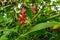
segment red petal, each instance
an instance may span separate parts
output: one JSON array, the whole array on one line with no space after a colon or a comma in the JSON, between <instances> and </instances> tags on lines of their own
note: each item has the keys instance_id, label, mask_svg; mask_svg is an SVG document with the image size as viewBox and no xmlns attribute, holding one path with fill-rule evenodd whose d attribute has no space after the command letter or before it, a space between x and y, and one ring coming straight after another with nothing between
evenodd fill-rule
<instances>
[{"instance_id":1,"label":"red petal","mask_svg":"<svg viewBox=\"0 0 60 40\"><path fill-rule=\"evenodd\" d=\"M22 21L20 20L22 19L18 18L18 22Z\"/></svg>"},{"instance_id":2,"label":"red petal","mask_svg":"<svg viewBox=\"0 0 60 40\"><path fill-rule=\"evenodd\" d=\"M22 15L21 14L20 18L22 21L27 19Z\"/></svg>"},{"instance_id":3,"label":"red petal","mask_svg":"<svg viewBox=\"0 0 60 40\"><path fill-rule=\"evenodd\" d=\"M21 22L22 26L23 25L27 23L24 21Z\"/></svg>"}]
</instances>

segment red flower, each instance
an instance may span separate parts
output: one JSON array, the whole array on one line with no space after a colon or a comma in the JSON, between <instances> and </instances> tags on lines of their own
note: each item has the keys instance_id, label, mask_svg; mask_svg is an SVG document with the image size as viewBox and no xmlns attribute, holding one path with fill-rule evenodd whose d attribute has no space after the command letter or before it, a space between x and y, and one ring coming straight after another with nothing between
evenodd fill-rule
<instances>
[{"instance_id":1,"label":"red flower","mask_svg":"<svg viewBox=\"0 0 60 40\"><path fill-rule=\"evenodd\" d=\"M22 21L20 20L22 19L18 18L18 22Z\"/></svg>"},{"instance_id":2,"label":"red flower","mask_svg":"<svg viewBox=\"0 0 60 40\"><path fill-rule=\"evenodd\" d=\"M24 15L26 13L26 9L22 9L20 12L21 15Z\"/></svg>"},{"instance_id":3,"label":"red flower","mask_svg":"<svg viewBox=\"0 0 60 40\"><path fill-rule=\"evenodd\" d=\"M26 13L26 9L22 9L23 12Z\"/></svg>"},{"instance_id":4,"label":"red flower","mask_svg":"<svg viewBox=\"0 0 60 40\"><path fill-rule=\"evenodd\" d=\"M25 21L26 19L26 9L23 8L20 12L20 15L18 19L18 22L22 24L22 25L26 23Z\"/></svg>"},{"instance_id":5,"label":"red flower","mask_svg":"<svg viewBox=\"0 0 60 40\"><path fill-rule=\"evenodd\" d=\"M22 15L20 15L19 19L20 17L20 20L24 21L22 20L26 20L26 18Z\"/></svg>"},{"instance_id":6,"label":"red flower","mask_svg":"<svg viewBox=\"0 0 60 40\"><path fill-rule=\"evenodd\" d=\"M24 21L21 22L22 26L23 25L27 23Z\"/></svg>"}]
</instances>

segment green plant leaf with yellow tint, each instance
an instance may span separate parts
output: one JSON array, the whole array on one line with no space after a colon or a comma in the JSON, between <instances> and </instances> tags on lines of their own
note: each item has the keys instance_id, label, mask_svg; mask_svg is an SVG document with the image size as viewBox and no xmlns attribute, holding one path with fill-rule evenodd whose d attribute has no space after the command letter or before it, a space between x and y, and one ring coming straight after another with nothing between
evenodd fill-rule
<instances>
[{"instance_id":1,"label":"green plant leaf with yellow tint","mask_svg":"<svg viewBox=\"0 0 60 40\"><path fill-rule=\"evenodd\" d=\"M60 25L58 24L57 24L53 26L53 29L57 29L60 28Z\"/></svg>"}]
</instances>

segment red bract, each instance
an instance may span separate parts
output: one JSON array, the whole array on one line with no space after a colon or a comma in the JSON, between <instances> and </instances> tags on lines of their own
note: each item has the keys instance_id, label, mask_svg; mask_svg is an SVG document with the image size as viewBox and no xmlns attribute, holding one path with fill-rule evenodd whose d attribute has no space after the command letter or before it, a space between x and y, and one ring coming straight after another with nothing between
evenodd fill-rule
<instances>
[{"instance_id":1,"label":"red bract","mask_svg":"<svg viewBox=\"0 0 60 40\"><path fill-rule=\"evenodd\" d=\"M23 12L26 13L26 9L22 9Z\"/></svg>"},{"instance_id":2,"label":"red bract","mask_svg":"<svg viewBox=\"0 0 60 40\"><path fill-rule=\"evenodd\" d=\"M21 22L22 26L23 25L27 23L24 21Z\"/></svg>"},{"instance_id":3,"label":"red bract","mask_svg":"<svg viewBox=\"0 0 60 40\"><path fill-rule=\"evenodd\" d=\"M26 19L24 16L20 16L20 18L22 21Z\"/></svg>"},{"instance_id":4,"label":"red bract","mask_svg":"<svg viewBox=\"0 0 60 40\"><path fill-rule=\"evenodd\" d=\"M20 20L22 19L18 18L18 22L22 21Z\"/></svg>"},{"instance_id":5,"label":"red bract","mask_svg":"<svg viewBox=\"0 0 60 40\"><path fill-rule=\"evenodd\" d=\"M26 14L21 15L24 17L26 17Z\"/></svg>"},{"instance_id":6,"label":"red bract","mask_svg":"<svg viewBox=\"0 0 60 40\"><path fill-rule=\"evenodd\" d=\"M22 15L26 13L26 9L22 9L20 12L21 16Z\"/></svg>"},{"instance_id":7,"label":"red bract","mask_svg":"<svg viewBox=\"0 0 60 40\"><path fill-rule=\"evenodd\" d=\"M18 22L22 24L22 25L26 23L25 21L26 19L26 9L23 8L20 12L20 15L18 19Z\"/></svg>"},{"instance_id":8,"label":"red bract","mask_svg":"<svg viewBox=\"0 0 60 40\"><path fill-rule=\"evenodd\" d=\"M20 12L21 15L25 17L26 17L26 14L22 12Z\"/></svg>"},{"instance_id":9,"label":"red bract","mask_svg":"<svg viewBox=\"0 0 60 40\"><path fill-rule=\"evenodd\" d=\"M20 15L25 14L21 9L20 14L22 14Z\"/></svg>"}]
</instances>

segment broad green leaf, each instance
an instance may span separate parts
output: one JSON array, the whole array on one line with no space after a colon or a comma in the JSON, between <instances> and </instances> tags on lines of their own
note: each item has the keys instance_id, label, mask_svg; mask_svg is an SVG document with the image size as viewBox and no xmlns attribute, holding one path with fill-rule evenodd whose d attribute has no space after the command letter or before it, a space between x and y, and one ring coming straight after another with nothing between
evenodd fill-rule
<instances>
[{"instance_id":1,"label":"broad green leaf","mask_svg":"<svg viewBox=\"0 0 60 40\"><path fill-rule=\"evenodd\" d=\"M38 24L35 26L31 28L30 29L27 33L21 35L21 36L25 36L32 32L33 32L43 29L54 26L56 24L60 24L59 22L44 22L46 23L42 23Z\"/></svg>"},{"instance_id":2,"label":"broad green leaf","mask_svg":"<svg viewBox=\"0 0 60 40\"><path fill-rule=\"evenodd\" d=\"M45 35L47 31L44 29L36 31L33 33L33 32L29 34L31 35L36 34L41 35Z\"/></svg>"},{"instance_id":3,"label":"broad green leaf","mask_svg":"<svg viewBox=\"0 0 60 40\"><path fill-rule=\"evenodd\" d=\"M54 24L53 29L57 29L60 28L60 25L55 25Z\"/></svg>"}]
</instances>

